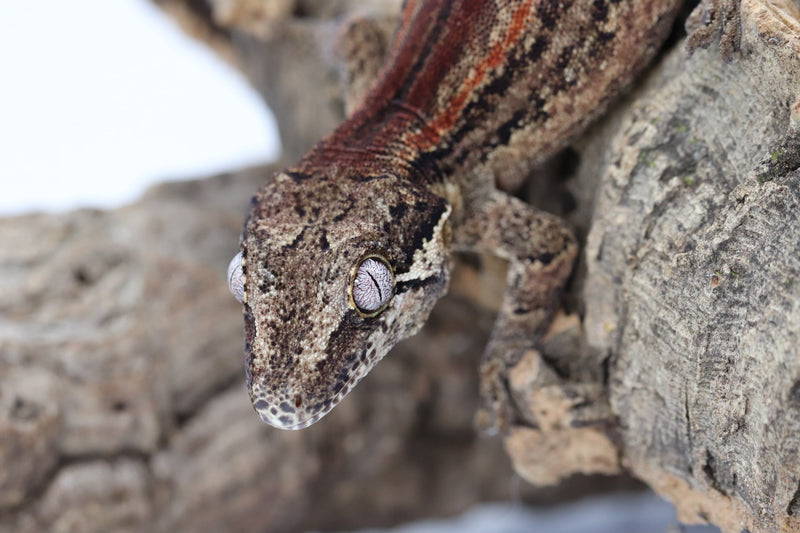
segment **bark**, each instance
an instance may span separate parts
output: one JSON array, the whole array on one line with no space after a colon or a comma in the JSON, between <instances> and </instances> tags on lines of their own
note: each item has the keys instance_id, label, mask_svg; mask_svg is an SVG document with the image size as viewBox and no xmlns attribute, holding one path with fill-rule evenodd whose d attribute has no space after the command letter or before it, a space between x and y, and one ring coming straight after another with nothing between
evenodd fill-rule
<instances>
[{"instance_id":1,"label":"bark","mask_svg":"<svg viewBox=\"0 0 800 533\"><path fill-rule=\"evenodd\" d=\"M728 531L800 531L800 400L800 227L797 222L800 205L800 14L797 3L747 1L741 3L741 49L734 61L726 65L713 48L687 58L683 50L672 51L647 85L606 130L591 139L586 150L606 152L604 163L583 168L578 179L600 181L585 252L587 275L583 294L586 311L584 325L589 343L609 359L608 392L624 466L674 502L684 521L708 520Z\"/></svg>"},{"instance_id":2,"label":"bark","mask_svg":"<svg viewBox=\"0 0 800 533\"><path fill-rule=\"evenodd\" d=\"M518 490L527 501L549 501L601 486L626 485L624 478L585 478L578 474L630 472L673 501L686 521L712 521L727 531L800 531L800 352L800 232L796 215L800 196L800 17L796 3L743 1L741 49L731 63L724 63L715 47L688 56L679 41L632 94L565 154L541 169L525 196L552 211L565 212L585 242L585 252L561 312L540 352L531 352L511 371L510 384L521 422L504 441L478 438L471 427L477 392L477 364L504 279L503 264L484 257L462 257L451 288L420 335L398 346L323 422L300 432L281 432L259 423L243 386L241 315L225 286L224 271L235 250L247 199L275 169L265 167L153 189L138 203L111 212L90 211L0 219L0 531L276 531L357 527L458 512L477 501L509 497ZM296 157L343 118L375 75L390 40L395 4L344 2L229 0L157 0L186 27L243 70L277 114L288 159ZM515 484L502 443L520 476L547 489ZM563 184L547 178L568 173L572 201L564 202Z\"/></svg>"}]
</instances>

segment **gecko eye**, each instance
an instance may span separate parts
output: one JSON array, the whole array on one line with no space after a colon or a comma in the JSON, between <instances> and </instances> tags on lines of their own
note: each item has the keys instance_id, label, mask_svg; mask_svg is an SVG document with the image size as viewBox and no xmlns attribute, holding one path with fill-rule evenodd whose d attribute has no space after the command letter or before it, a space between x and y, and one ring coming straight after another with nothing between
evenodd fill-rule
<instances>
[{"instance_id":1,"label":"gecko eye","mask_svg":"<svg viewBox=\"0 0 800 533\"><path fill-rule=\"evenodd\" d=\"M391 298L394 290L394 275L389 265L383 258L376 256L369 256L362 261L357 268L352 282L351 293L352 301L362 316L374 316L384 308Z\"/></svg>"},{"instance_id":2,"label":"gecko eye","mask_svg":"<svg viewBox=\"0 0 800 533\"><path fill-rule=\"evenodd\" d=\"M243 302L244 298L244 279L242 263L242 255L241 252L235 255L229 264L227 271L228 286L230 291L239 302Z\"/></svg>"}]
</instances>

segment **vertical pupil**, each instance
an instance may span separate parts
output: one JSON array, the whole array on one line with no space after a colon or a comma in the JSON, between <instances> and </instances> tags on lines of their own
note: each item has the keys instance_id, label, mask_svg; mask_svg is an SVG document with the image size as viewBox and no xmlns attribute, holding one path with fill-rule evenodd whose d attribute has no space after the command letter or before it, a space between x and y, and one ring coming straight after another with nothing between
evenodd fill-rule
<instances>
[{"instance_id":1,"label":"vertical pupil","mask_svg":"<svg viewBox=\"0 0 800 533\"><path fill-rule=\"evenodd\" d=\"M371 272L367 271L367 273L373 283L378 294L378 297L382 302L383 298L382 293L380 285Z\"/></svg>"}]
</instances>

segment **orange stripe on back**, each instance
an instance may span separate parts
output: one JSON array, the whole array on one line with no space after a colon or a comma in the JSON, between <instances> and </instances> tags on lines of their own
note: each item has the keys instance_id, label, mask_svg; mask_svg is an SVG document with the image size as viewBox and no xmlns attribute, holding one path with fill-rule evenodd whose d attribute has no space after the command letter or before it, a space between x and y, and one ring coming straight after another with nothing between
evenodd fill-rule
<instances>
[{"instance_id":1,"label":"orange stripe on back","mask_svg":"<svg viewBox=\"0 0 800 533\"><path fill-rule=\"evenodd\" d=\"M408 140L423 150L431 148L440 142L442 137L451 130L474 89L485 81L490 71L500 65L506 57L507 52L520 37L523 31L527 26L527 19L531 11L531 2L525 2L514 11L505 37L491 48L481 61L477 63L472 73L464 82L462 87L449 103L419 134L410 136Z\"/></svg>"}]
</instances>

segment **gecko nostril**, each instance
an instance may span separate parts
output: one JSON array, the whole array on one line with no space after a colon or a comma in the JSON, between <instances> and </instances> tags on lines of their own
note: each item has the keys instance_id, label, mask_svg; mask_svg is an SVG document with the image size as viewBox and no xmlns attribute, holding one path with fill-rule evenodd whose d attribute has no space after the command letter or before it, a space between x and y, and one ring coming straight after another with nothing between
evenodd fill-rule
<instances>
[{"instance_id":1,"label":"gecko nostril","mask_svg":"<svg viewBox=\"0 0 800 533\"><path fill-rule=\"evenodd\" d=\"M302 404L302 397L301 395L297 395L295 398L294 403L296 408L299 408Z\"/></svg>"}]
</instances>

